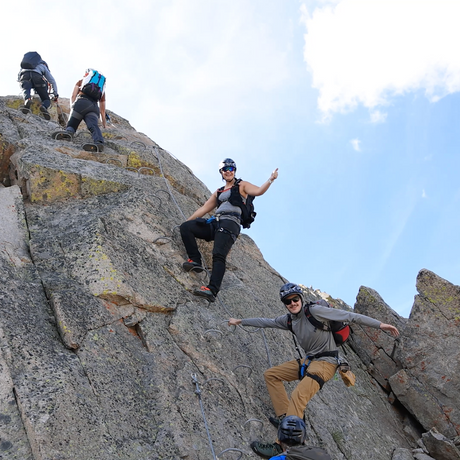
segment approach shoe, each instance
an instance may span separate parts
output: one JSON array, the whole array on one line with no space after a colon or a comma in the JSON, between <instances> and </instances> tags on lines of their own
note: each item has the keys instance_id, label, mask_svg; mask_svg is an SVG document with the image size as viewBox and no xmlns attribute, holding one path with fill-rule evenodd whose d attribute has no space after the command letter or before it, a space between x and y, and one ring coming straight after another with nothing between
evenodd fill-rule
<instances>
[{"instance_id":1,"label":"approach shoe","mask_svg":"<svg viewBox=\"0 0 460 460\"><path fill-rule=\"evenodd\" d=\"M199 289L195 289L192 293L196 296L200 296L205 298L210 302L215 302L216 298L216 297L209 288L205 286L201 286Z\"/></svg>"},{"instance_id":2,"label":"approach shoe","mask_svg":"<svg viewBox=\"0 0 460 460\"><path fill-rule=\"evenodd\" d=\"M282 447L277 443L266 443L255 441L250 444L252 450L258 455L264 458L270 458L275 456L281 454L283 451Z\"/></svg>"},{"instance_id":3,"label":"approach shoe","mask_svg":"<svg viewBox=\"0 0 460 460\"><path fill-rule=\"evenodd\" d=\"M281 422L285 416L286 415L283 415L279 417L269 417L268 419L271 424L277 429L278 429Z\"/></svg>"},{"instance_id":4,"label":"approach shoe","mask_svg":"<svg viewBox=\"0 0 460 460\"><path fill-rule=\"evenodd\" d=\"M31 99L27 99L24 101L24 105L19 107L19 109L23 114L27 114L30 113L30 109L32 101Z\"/></svg>"},{"instance_id":5,"label":"approach shoe","mask_svg":"<svg viewBox=\"0 0 460 460\"><path fill-rule=\"evenodd\" d=\"M47 109L42 104L40 107L40 111L44 119L49 120L51 119L51 117Z\"/></svg>"},{"instance_id":6,"label":"approach shoe","mask_svg":"<svg viewBox=\"0 0 460 460\"><path fill-rule=\"evenodd\" d=\"M183 263L183 269L187 272L193 271L197 272L201 272L205 270L204 269L201 265L202 264L192 261L194 260L188 259L187 261Z\"/></svg>"}]
</instances>

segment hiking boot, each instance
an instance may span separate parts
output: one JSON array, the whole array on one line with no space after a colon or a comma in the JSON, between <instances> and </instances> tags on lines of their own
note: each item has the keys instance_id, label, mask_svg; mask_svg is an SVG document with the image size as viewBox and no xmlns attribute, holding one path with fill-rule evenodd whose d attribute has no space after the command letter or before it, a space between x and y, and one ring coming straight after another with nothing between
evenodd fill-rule
<instances>
[{"instance_id":1,"label":"hiking boot","mask_svg":"<svg viewBox=\"0 0 460 460\"><path fill-rule=\"evenodd\" d=\"M264 458L268 459L277 455L281 454L283 451L282 447L277 443L266 443L255 441L250 444L252 450L258 455Z\"/></svg>"},{"instance_id":2,"label":"hiking boot","mask_svg":"<svg viewBox=\"0 0 460 460\"><path fill-rule=\"evenodd\" d=\"M183 263L183 269L187 272L191 271L200 272L204 271L204 269L201 265L201 264L190 259L187 260L187 261Z\"/></svg>"},{"instance_id":3,"label":"hiking boot","mask_svg":"<svg viewBox=\"0 0 460 460\"><path fill-rule=\"evenodd\" d=\"M216 298L216 297L209 288L205 286L201 286L199 289L195 289L192 293L196 296L200 296L205 298L210 302L215 302Z\"/></svg>"},{"instance_id":4,"label":"hiking boot","mask_svg":"<svg viewBox=\"0 0 460 460\"><path fill-rule=\"evenodd\" d=\"M97 147L97 151L99 152L103 152L104 150L104 144L100 142L98 142L95 144Z\"/></svg>"},{"instance_id":5,"label":"hiking boot","mask_svg":"<svg viewBox=\"0 0 460 460\"><path fill-rule=\"evenodd\" d=\"M281 422L285 416L286 415L282 415L279 417L269 417L269 422L277 429L278 429Z\"/></svg>"},{"instance_id":6,"label":"hiking boot","mask_svg":"<svg viewBox=\"0 0 460 460\"><path fill-rule=\"evenodd\" d=\"M47 109L42 104L40 107L40 112L41 112L44 119L49 120L51 119L51 117Z\"/></svg>"},{"instance_id":7,"label":"hiking boot","mask_svg":"<svg viewBox=\"0 0 460 460\"><path fill-rule=\"evenodd\" d=\"M30 98L24 100L24 105L19 107L19 109L23 114L27 114L30 113L30 109L32 101L32 99Z\"/></svg>"}]
</instances>

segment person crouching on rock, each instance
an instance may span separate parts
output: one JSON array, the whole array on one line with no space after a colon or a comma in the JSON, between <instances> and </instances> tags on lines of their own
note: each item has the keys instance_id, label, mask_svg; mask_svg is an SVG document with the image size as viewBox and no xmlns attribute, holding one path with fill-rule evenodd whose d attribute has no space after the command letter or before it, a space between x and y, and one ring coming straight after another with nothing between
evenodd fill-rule
<instances>
[{"instance_id":1,"label":"person crouching on rock","mask_svg":"<svg viewBox=\"0 0 460 460\"><path fill-rule=\"evenodd\" d=\"M322 388L323 384L334 376L339 364L339 351L330 328L318 329L307 317L304 310L304 294L299 284L287 283L280 288L280 298L289 313L272 319L264 318L239 319L231 318L227 321L229 326L251 326L259 328L276 328L292 331L306 355L305 361L306 367L299 382L293 391L289 400L283 382L289 382L299 380L299 363L296 359L268 369L263 375L274 409L276 417L269 417L269 421L277 428L284 416L293 415L303 417L306 406L313 396ZM367 316L347 311L314 304L309 306L310 313L315 319L326 323L330 321L350 322L386 331L396 338L399 334L398 329L392 325L383 323ZM275 443L266 443L255 441L250 445L254 452L259 455L266 458L276 455L280 452L279 445Z\"/></svg>"},{"instance_id":2,"label":"person crouching on rock","mask_svg":"<svg viewBox=\"0 0 460 460\"><path fill-rule=\"evenodd\" d=\"M245 204L248 196L262 196L278 176L278 169L272 172L269 179L259 187L235 177L236 171L236 164L231 158L226 158L219 165L219 172L225 182L224 187L215 191L202 207L197 209L180 227L181 236L189 259L182 265L185 271L203 271L201 256L197 245L196 238L203 239L207 241L214 241L212 261L212 270L209 284L195 290L192 294L206 298L209 302L214 302L221 286L226 267L226 258L230 250L240 233L243 213L242 208ZM217 207L215 215L207 220L202 217L206 214L211 212Z\"/></svg>"}]
</instances>

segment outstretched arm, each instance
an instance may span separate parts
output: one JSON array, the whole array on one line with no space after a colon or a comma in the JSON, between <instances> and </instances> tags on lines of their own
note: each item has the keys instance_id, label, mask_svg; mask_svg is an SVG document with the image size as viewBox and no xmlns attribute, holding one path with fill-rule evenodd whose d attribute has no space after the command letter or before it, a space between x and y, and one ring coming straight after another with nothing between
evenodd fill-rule
<instances>
[{"instance_id":1,"label":"outstretched arm","mask_svg":"<svg viewBox=\"0 0 460 460\"><path fill-rule=\"evenodd\" d=\"M399 336L399 332L397 328L389 324L383 323L380 324L380 329L390 333L393 337L397 337Z\"/></svg>"},{"instance_id":2,"label":"outstretched arm","mask_svg":"<svg viewBox=\"0 0 460 460\"><path fill-rule=\"evenodd\" d=\"M272 173L267 181L259 187L252 184L246 181L242 181L240 188L240 194L242 192L243 196L251 195L254 196L260 196L264 194L268 189L273 182L278 176L278 167Z\"/></svg>"},{"instance_id":3,"label":"outstretched arm","mask_svg":"<svg viewBox=\"0 0 460 460\"><path fill-rule=\"evenodd\" d=\"M216 207L217 201L217 191L211 195L211 196L206 202L206 203L195 211L187 220L193 220L197 218L203 217L205 214L210 213Z\"/></svg>"}]
</instances>

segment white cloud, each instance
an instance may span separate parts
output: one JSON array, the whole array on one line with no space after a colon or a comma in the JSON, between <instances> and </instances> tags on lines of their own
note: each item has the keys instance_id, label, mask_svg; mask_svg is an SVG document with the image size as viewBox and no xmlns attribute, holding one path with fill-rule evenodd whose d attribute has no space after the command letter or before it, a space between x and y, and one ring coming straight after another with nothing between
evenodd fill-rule
<instances>
[{"instance_id":1,"label":"white cloud","mask_svg":"<svg viewBox=\"0 0 460 460\"><path fill-rule=\"evenodd\" d=\"M361 142L359 139L352 139L350 142L352 146L355 151L360 152L361 150L360 146Z\"/></svg>"},{"instance_id":2,"label":"white cloud","mask_svg":"<svg viewBox=\"0 0 460 460\"><path fill-rule=\"evenodd\" d=\"M427 196L424 188L422 191L422 193L421 197L423 198L427 198Z\"/></svg>"},{"instance_id":3,"label":"white cloud","mask_svg":"<svg viewBox=\"0 0 460 460\"><path fill-rule=\"evenodd\" d=\"M457 23L460 12L460 2L447 0L342 0L339 4L317 8L310 14L306 6L302 8L302 19L306 27L304 58L313 78L313 87L319 90L318 107L327 117L335 112L346 112L361 104L370 109L388 104L390 97L421 89L433 103L446 95L460 90L460 55L457 48L460 41L460 28Z\"/></svg>"},{"instance_id":4,"label":"white cloud","mask_svg":"<svg viewBox=\"0 0 460 460\"><path fill-rule=\"evenodd\" d=\"M381 123L385 122L387 117L387 113L382 112L379 110L372 110L370 113L370 119L371 123Z\"/></svg>"}]
</instances>

